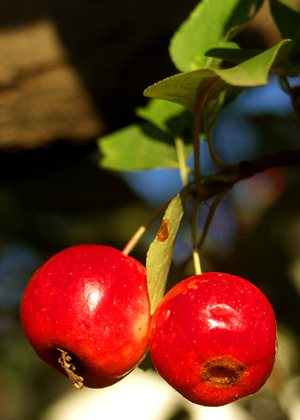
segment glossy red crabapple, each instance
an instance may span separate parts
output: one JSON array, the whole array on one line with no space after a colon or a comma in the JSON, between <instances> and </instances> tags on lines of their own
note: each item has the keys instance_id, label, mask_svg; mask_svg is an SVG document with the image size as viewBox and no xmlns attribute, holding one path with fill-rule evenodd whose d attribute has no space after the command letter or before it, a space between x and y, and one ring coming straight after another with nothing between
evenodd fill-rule
<instances>
[{"instance_id":1,"label":"glossy red crabapple","mask_svg":"<svg viewBox=\"0 0 300 420\"><path fill-rule=\"evenodd\" d=\"M144 266L134 259L111 247L99 245L81 245L69 248L55 255L39 269L31 279L24 292L21 304L21 320L25 334L39 357L64 375L69 376L76 388L80 388L84 385L93 388L102 388L113 384L121 379L134 369L144 357L148 349L150 321L149 301L146 282L146 271Z\"/></svg>"},{"instance_id":2,"label":"glossy red crabapple","mask_svg":"<svg viewBox=\"0 0 300 420\"><path fill-rule=\"evenodd\" d=\"M254 393L262 387L272 371L277 351L276 323L272 306L264 294L253 284L239 277L228 274L211 272L191 277L179 283L169 291L161 301L153 314L150 335L150 350L153 363L159 373L166 381L186 398L194 403L206 406L217 406L224 405Z\"/></svg>"}]
</instances>

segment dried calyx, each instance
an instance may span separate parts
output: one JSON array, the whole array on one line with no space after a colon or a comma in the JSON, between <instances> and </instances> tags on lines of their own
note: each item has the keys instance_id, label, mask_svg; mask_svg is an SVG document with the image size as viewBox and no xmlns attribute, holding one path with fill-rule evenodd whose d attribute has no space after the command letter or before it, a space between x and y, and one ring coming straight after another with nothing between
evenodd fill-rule
<instances>
[{"instance_id":1,"label":"dried calyx","mask_svg":"<svg viewBox=\"0 0 300 420\"><path fill-rule=\"evenodd\" d=\"M76 389L80 389L83 387L83 383L84 379L80 376L77 374L75 365L72 361L72 358L67 351L65 351L59 348L56 348L61 352L61 356L57 359L60 364L64 369L67 374L73 385Z\"/></svg>"}]
</instances>

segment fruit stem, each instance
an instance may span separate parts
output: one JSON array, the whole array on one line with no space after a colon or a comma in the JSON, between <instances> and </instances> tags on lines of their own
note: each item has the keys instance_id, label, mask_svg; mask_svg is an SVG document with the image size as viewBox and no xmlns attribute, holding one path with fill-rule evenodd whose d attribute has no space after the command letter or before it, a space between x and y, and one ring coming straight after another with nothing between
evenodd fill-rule
<instances>
[{"instance_id":1,"label":"fruit stem","mask_svg":"<svg viewBox=\"0 0 300 420\"><path fill-rule=\"evenodd\" d=\"M208 145L209 149L209 153L212 161L215 166L220 169L227 169L231 166L221 160L216 152L214 147L213 142L211 135L211 126L210 126L208 117L204 119L204 130L206 138L206 141Z\"/></svg>"},{"instance_id":2,"label":"fruit stem","mask_svg":"<svg viewBox=\"0 0 300 420\"><path fill-rule=\"evenodd\" d=\"M186 164L186 162L184 150L184 142L181 138L177 137L174 139L176 152L178 160L180 175L182 182L183 186L186 186L188 183L188 177L190 170L190 169Z\"/></svg>"},{"instance_id":3,"label":"fruit stem","mask_svg":"<svg viewBox=\"0 0 300 420\"><path fill-rule=\"evenodd\" d=\"M201 235L200 240L197 247L198 247L199 252L201 250L209 229L218 206L228 191L224 193L220 194L215 197L210 207L210 209Z\"/></svg>"},{"instance_id":4,"label":"fruit stem","mask_svg":"<svg viewBox=\"0 0 300 420\"><path fill-rule=\"evenodd\" d=\"M193 259L195 271L195 274L198 275L202 274L201 263L200 256L197 248L193 250Z\"/></svg>"},{"instance_id":5,"label":"fruit stem","mask_svg":"<svg viewBox=\"0 0 300 420\"><path fill-rule=\"evenodd\" d=\"M292 89L289 83L287 78L284 76L279 76L278 78L281 89L286 93L291 96L292 94Z\"/></svg>"},{"instance_id":6,"label":"fruit stem","mask_svg":"<svg viewBox=\"0 0 300 420\"><path fill-rule=\"evenodd\" d=\"M167 207L169 203L170 202L167 202L160 207L154 212L152 214L145 222L143 225L141 225L134 235L131 238L122 251L123 255L129 255L129 254L138 242L147 229L150 225Z\"/></svg>"},{"instance_id":7,"label":"fruit stem","mask_svg":"<svg viewBox=\"0 0 300 420\"><path fill-rule=\"evenodd\" d=\"M198 210L201 203L201 202L202 201L198 200L194 204L191 220L192 235L193 249L193 260L194 264L195 274L198 275L202 273L200 255L199 256L199 251L197 237L197 220Z\"/></svg>"},{"instance_id":8,"label":"fruit stem","mask_svg":"<svg viewBox=\"0 0 300 420\"><path fill-rule=\"evenodd\" d=\"M206 94L204 97L198 99L200 99L196 105L194 116L194 130L193 134L194 152L194 172L196 178L201 172L200 163L200 129L201 117L202 109L206 98Z\"/></svg>"}]
</instances>

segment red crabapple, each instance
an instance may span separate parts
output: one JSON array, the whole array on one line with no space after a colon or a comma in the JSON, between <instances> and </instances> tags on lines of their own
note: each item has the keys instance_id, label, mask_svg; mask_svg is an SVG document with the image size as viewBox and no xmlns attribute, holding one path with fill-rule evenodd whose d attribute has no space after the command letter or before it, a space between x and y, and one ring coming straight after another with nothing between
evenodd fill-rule
<instances>
[{"instance_id":1,"label":"red crabapple","mask_svg":"<svg viewBox=\"0 0 300 420\"><path fill-rule=\"evenodd\" d=\"M271 304L262 292L255 286L242 278L227 274L211 272L191 277L179 283L169 291L161 301L153 314L150 333L150 351L153 364L161 376L187 399L197 404L208 406L220 406L257 392L267 380L273 368L277 351L276 322Z\"/></svg>"},{"instance_id":2,"label":"red crabapple","mask_svg":"<svg viewBox=\"0 0 300 420\"><path fill-rule=\"evenodd\" d=\"M77 389L85 385L92 388L102 388L113 384L121 379L134 369L144 357L148 349L150 321L150 311L146 280L146 270L138 261L109 246L93 245L82 245L69 248L55 255L36 272L26 287L21 304L21 320L25 334L39 357L60 372L70 378Z\"/></svg>"}]
</instances>

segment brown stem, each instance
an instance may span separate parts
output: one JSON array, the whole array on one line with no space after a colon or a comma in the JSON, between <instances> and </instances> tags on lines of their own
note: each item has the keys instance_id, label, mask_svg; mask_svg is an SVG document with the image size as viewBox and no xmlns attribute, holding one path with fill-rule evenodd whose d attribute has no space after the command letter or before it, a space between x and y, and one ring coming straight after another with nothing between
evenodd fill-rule
<instances>
[{"instance_id":1,"label":"brown stem","mask_svg":"<svg viewBox=\"0 0 300 420\"><path fill-rule=\"evenodd\" d=\"M289 167L300 163L300 149L296 150L290 151L283 151L272 154L253 161L243 161L235 165L231 165L225 170L221 170L215 174L203 177L201 177L202 181L201 186L201 197L206 200L214 197L217 195L227 193L235 184L244 179L248 179L257 174L272 168L283 167Z\"/></svg>"},{"instance_id":2,"label":"brown stem","mask_svg":"<svg viewBox=\"0 0 300 420\"><path fill-rule=\"evenodd\" d=\"M300 149L295 150L281 151L270 155L264 156L261 158L254 161L244 161L236 166L236 173L238 174L237 181L251 177L266 170L278 167L287 167L295 165L300 163Z\"/></svg>"},{"instance_id":3,"label":"brown stem","mask_svg":"<svg viewBox=\"0 0 300 420\"><path fill-rule=\"evenodd\" d=\"M200 196L196 197L195 200L206 199L214 198L213 202L206 220L200 240L197 247L198 251L200 251L208 232L216 210L221 201L237 182L251 177L266 170L278 167L288 167L300 163L300 150L295 150L293 151L288 151L278 152L268 156L263 157L254 161L244 161L239 164L230 166L230 173L228 170L220 170L217 174L205 177L201 184L201 189ZM195 254L195 228L193 228L193 240L194 244L193 248ZM197 213L199 204L195 204L194 210L195 214Z\"/></svg>"},{"instance_id":4,"label":"brown stem","mask_svg":"<svg viewBox=\"0 0 300 420\"><path fill-rule=\"evenodd\" d=\"M195 176L196 176L200 175L201 171L200 164L200 132L201 118L202 110L208 95L210 91L211 87L208 87L203 93L203 90L200 91L201 94L198 94L198 96L196 106L194 112L194 130L193 134L194 152L194 170Z\"/></svg>"},{"instance_id":5,"label":"brown stem","mask_svg":"<svg viewBox=\"0 0 300 420\"><path fill-rule=\"evenodd\" d=\"M166 209L169 203L170 202L168 202L164 204L154 212L136 232L131 238L124 248L122 252L123 254L128 255L132 250L146 230L150 225L160 214L160 213Z\"/></svg>"},{"instance_id":6,"label":"brown stem","mask_svg":"<svg viewBox=\"0 0 300 420\"><path fill-rule=\"evenodd\" d=\"M219 204L220 204L222 200L227 193L229 191L223 192L225 193L216 196L211 206L206 220L205 223L201 236L198 246L198 250L200 251L202 247L206 237L211 224L214 216Z\"/></svg>"}]
</instances>

